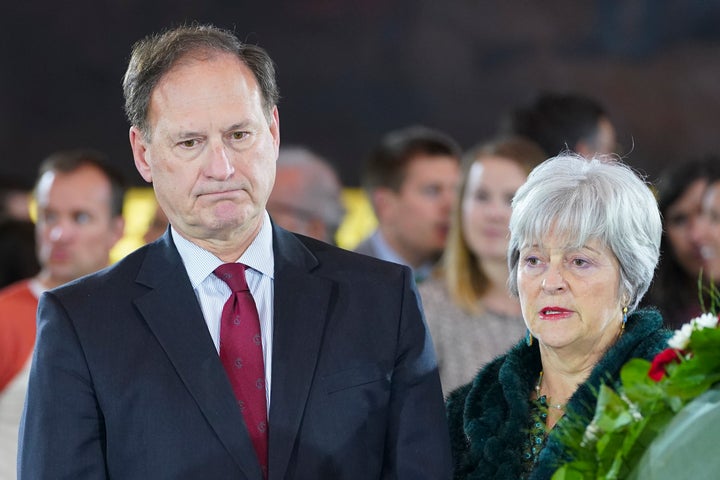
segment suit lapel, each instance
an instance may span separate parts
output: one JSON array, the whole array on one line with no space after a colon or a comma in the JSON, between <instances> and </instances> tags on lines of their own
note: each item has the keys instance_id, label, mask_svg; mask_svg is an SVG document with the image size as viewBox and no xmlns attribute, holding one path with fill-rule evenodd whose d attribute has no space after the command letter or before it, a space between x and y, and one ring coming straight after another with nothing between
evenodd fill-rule
<instances>
[{"instance_id":1,"label":"suit lapel","mask_svg":"<svg viewBox=\"0 0 720 480\"><path fill-rule=\"evenodd\" d=\"M136 281L152 288L147 294L135 300L135 304L161 345L183 382L207 420L238 465L248 478L262 478L258 462L233 393L214 346L195 295L184 267L168 233L162 239L151 246Z\"/></svg>"},{"instance_id":2,"label":"suit lapel","mask_svg":"<svg viewBox=\"0 0 720 480\"><path fill-rule=\"evenodd\" d=\"M274 233L275 264L274 299L274 318L271 405L269 423L269 466L270 480L278 480L284 478L299 429L316 366L328 312L328 307L333 287L332 282L311 273L318 263L316 258L294 236L283 230L275 228Z\"/></svg>"}]
</instances>

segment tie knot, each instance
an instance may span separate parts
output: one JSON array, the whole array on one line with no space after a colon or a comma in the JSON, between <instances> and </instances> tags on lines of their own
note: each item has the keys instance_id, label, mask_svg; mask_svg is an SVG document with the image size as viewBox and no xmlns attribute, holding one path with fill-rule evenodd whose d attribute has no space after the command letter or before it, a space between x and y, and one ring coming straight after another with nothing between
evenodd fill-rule
<instances>
[{"instance_id":1,"label":"tie knot","mask_svg":"<svg viewBox=\"0 0 720 480\"><path fill-rule=\"evenodd\" d=\"M239 263L228 263L221 265L214 270L214 274L228 285L233 292L245 291L249 291L247 284L245 275L246 265Z\"/></svg>"}]
</instances>

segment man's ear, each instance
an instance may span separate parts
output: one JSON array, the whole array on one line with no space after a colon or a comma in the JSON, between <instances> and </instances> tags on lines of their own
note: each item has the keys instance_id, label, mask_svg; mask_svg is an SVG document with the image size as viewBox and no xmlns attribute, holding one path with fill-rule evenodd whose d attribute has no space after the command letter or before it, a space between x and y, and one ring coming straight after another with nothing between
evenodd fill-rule
<instances>
[{"instance_id":1,"label":"man's ear","mask_svg":"<svg viewBox=\"0 0 720 480\"><path fill-rule=\"evenodd\" d=\"M387 218L394 207L397 194L391 189L384 187L377 187L373 192L370 200L378 220Z\"/></svg>"},{"instance_id":2,"label":"man's ear","mask_svg":"<svg viewBox=\"0 0 720 480\"><path fill-rule=\"evenodd\" d=\"M144 180L150 184L152 181L152 174L151 169L147 161L146 156L147 149L145 140L143 135L137 127L132 126L129 131L129 138L136 168Z\"/></svg>"},{"instance_id":3,"label":"man's ear","mask_svg":"<svg viewBox=\"0 0 720 480\"><path fill-rule=\"evenodd\" d=\"M280 141L279 113L277 105L275 106L272 113L270 125L269 124L270 132L274 141L275 149L277 150L279 149Z\"/></svg>"},{"instance_id":4,"label":"man's ear","mask_svg":"<svg viewBox=\"0 0 720 480\"><path fill-rule=\"evenodd\" d=\"M111 220L111 228L113 233L111 242L112 242L111 248L114 247L117 242L123 237L124 233L125 221L122 216L118 216Z\"/></svg>"}]
</instances>

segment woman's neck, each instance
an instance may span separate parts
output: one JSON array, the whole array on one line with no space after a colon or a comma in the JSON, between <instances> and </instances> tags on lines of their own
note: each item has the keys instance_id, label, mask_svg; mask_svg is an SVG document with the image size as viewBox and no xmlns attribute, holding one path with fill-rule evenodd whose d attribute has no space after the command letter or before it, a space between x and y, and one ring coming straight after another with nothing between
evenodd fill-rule
<instances>
[{"instance_id":1,"label":"woman's neck","mask_svg":"<svg viewBox=\"0 0 720 480\"><path fill-rule=\"evenodd\" d=\"M542 376L540 384L541 394L546 396L557 404L566 404L569 399L575 392L579 386L586 381L597 362L589 357L568 360L560 356L541 345L542 371Z\"/></svg>"}]
</instances>

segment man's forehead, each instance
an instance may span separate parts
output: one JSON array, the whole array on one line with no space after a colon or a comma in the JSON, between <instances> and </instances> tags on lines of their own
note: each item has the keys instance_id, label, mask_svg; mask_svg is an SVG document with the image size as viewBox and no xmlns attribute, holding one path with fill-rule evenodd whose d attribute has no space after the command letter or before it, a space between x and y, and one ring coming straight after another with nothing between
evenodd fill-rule
<instances>
[{"instance_id":1,"label":"man's forehead","mask_svg":"<svg viewBox=\"0 0 720 480\"><path fill-rule=\"evenodd\" d=\"M170 115L180 116L187 125L173 127L193 131L193 122L201 119L197 117L198 112L205 111L212 112L213 119L218 120L220 112L228 110L221 107L230 103L237 103L236 115L227 119L228 125L249 120L238 113L248 114L258 108L262 114L262 95L256 80L250 69L236 58L228 54L222 57L215 57L207 61L196 61L177 66L163 76L153 90L150 99L148 111L148 123L152 126L156 126Z\"/></svg>"},{"instance_id":2,"label":"man's forehead","mask_svg":"<svg viewBox=\"0 0 720 480\"><path fill-rule=\"evenodd\" d=\"M185 81L189 80L189 73L211 74L204 78L209 78L230 72L232 76L239 79L242 78L248 81L252 80L253 86L257 86L254 75L248 66L237 56L227 52L220 52L202 53L196 54L190 53L184 55L173 63L171 67L159 78L151 93L151 99L158 89L169 83L174 83L182 85Z\"/></svg>"},{"instance_id":3,"label":"man's forehead","mask_svg":"<svg viewBox=\"0 0 720 480\"><path fill-rule=\"evenodd\" d=\"M438 183L442 183L446 179L451 176L454 178L459 174L459 167L458 160L452 156L442 155L433 155L424 154L413 157L406 166L404 174L405 180L412 179L423 179L432 180Z\"/></svg>"},{"instance_id":4,"label":"man's forehead","mask_svg":"<svg viewBox=\"0 0 720 480\"><path fill-rule=\"evenodd\" d=\"M38 183L37 190L38 201L44 197L61 195L67 197L71 196L75 197L86 196L109 195L110 189L110 183L106 176L97 168L91 165L84 165L76 169L68 172L54 171L45 172L41 177Z\"/></svg>"}]
</instances>

